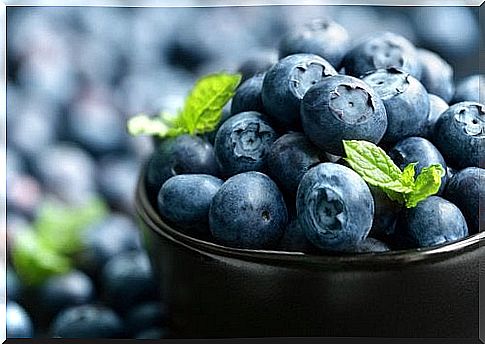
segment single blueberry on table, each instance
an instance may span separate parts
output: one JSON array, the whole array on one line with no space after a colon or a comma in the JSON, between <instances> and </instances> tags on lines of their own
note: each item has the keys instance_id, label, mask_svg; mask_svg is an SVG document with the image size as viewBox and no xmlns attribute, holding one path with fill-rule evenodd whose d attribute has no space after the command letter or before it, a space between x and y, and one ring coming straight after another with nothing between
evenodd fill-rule
<instances>
[{"instance_id":1,"label":"single blueberry on table","mask_svg":"<svg viewBox=\"0 0 485 344\"><path fill-rule=\"evenodd\" d=\"M418 49L418 56L422 71L421 82L428 92L428 93L436 95L442 98L446 102L450 102L455 92L454 81L453 82L454 75L452 67L443 59L437 54L431 51L424 49Z\"/></svg>"},{"instance_id":2,"label":"single blueberry on table","mask_svg":"<svg viewBox=\"0 0 485 344\"><path fill-rule=\"evenodd\" d=\"M345 28L338 24L334 21L329 19L314 19L287 33L280 42L279 47L279 57L283 58L289 55L299 53L310 53L320 56L325 59L333 66L338 68L343 58L350 47L350 37Z\"/></svg>"},{"instance_id":3,"label":"single blueberry on table","mask_svg":"<svg viewBox=\"0 0 485 344\"><path fill-rule=\"evenodd\" d=\"M295 130L300 127L300 104L305 94L309 88L319 81L329 76L338 75L335 70L325 59L313 54L295 54L283 58L266 72L263 82L262 95L263 105L267 113L274 121L278 126Z\"/></svg>"},{"instance_id":4,"label":"single blueberry on table","mask_svg":"<svg viewBox=\"0 0 485 344\"><path fill-rule=\"evenodd\" d=\"M474 234L485 228L485 216L483 216L485 207L485 169L474 167L470 167L459 171L454 174L449 181L445 190L444 197L445 198L456 205L461 210L467 221L469 232L469 234Z\"/></svg>"},{"instance_id":5,"label":"single blueberry on table","mask_svg":"<svg viewBox=\"0 0 485 344\"><path fill-rule=\"evenodd\" d=\"M403 208L403 206L389 198L386 193L376 186L369 186L369 188L373 197L375 210L374 213L374 217L371 229L369 235L378 239L385 240L394 233L397 218L400 212Z\"/></svg>"},{"instance_id":6,"label":"single blueberry on table","mask_svg":"<svg viewBox=\"0 0 485 344\"><path fill-rule=\"evenodd\" d=\"M209 175L186 174L172 177L164 183L158 195L158 209L163 218L168 220L178 227L199 232L204 232L208 231L208 217L210 205L214 196L224 182L220 179Z\"/></svg>"},{"instance_id":7,"label":"single blueberry on table","mask_svg":"<svg viewBox=\"0 0 485 344\"><path fill-rule=\"evenodd\" d=\"M368 84L361 80L350 76L339 75L328 77L317 83L308 90L303 99L301 106L301 118L304 132L311 141L322 150L331 154L341 156L344 154L342 140L365 140L378 144L386 131L387 125L386 111L383 103L377 94Z\"/></svg>"},{"instance_id":8,"label":"single blueberry on table","mask_svg":"<svg viewBox=\"0 0 485 344\"><path fill-rule=\"evenodd\" d=\"M418 203L416 207L404 210L398 220L393 240L398 247L407 248L416 248L429 247L455 241L463 238L468 235L468 230L465 218L457 206L450 202L438 196L431 196L426 199Z\"/></svg>"},{"instance_id":9,"label":"single blueberry on table","mask_svg":"<svg viewBox=\"0 0 485 344\"><path fill-rule=\"evenodd\" d=\"M261 249L275 247L283 235L288 219L287 209L283 197L276 184L265 174L258 172L247 172L233 176L226 181L215 195L211 205L209 215L210 229L215 239L224 245L240 248L253 249Z\"/></svg>"},{"instance_id":10,"label":"single blueberry on table","mask_svg":"<svg viewBox=\"0 0 485 344\"><path fill-rule=\"evenodd\" d=\"M221 167L223 176L231 176L241 172L254 171L262 171L265 165L265 161L271 145L276 138L276 133L264 116L257 112L250 111L240 113L230 118L221 126L216 135L214 147L216 158Z\"/></svg>"},{"instance_id":11,"label":"single blueberry on table","mask_svg":"<svg viewBox=\"0 0 485 344\"><path fill-rule=\"evenodd\" d=\"M102 270L101 279L102 299L109 305L119 312L124 313L131 309L135 305L139 303L157 299L158 287L153 276L149 258L144 252L126 252L111 258L105 265Z\"/></svg>"},{"instance_id":12,"label":"single blueberry on table","mask_svg":"<svg viewBox=\"0 0 485 344\"><path fill-rule=\"evenodd\" d=\"M366 238L371 228L374 215L374 202L369 188L363 179L355 172L349 168L335 163L321 163L308 171L304 176L298 189L297 198L297 213L299 222L309 240L316 246L325 251L352 251L357 244Z\"/></svg>"},{"instance_id":13,"label":"single blueberry on table","mask_svg":"<svg viewBox=\"0 0 485 344\"><path fill-rule=\"evenodd\" d=\"M436 147L428 140L420 137L409 137L397 143L392 149L388 151L388 154L400 169L403 170L408 164L416 162L415 171L415 176L419 175L423 168L435 164L440 164L446 172L447 166L443 157ZM446 185L447 179L447 174L442 175L440 188L438 194L442 193Z\"/></svg>"},{"instance_id":14,"label":"single blueberry on table","mask_svg":"<svg viewBox=\"0 0 485 344\"><path fill-rule=\"evenodd\" d=\"M111 215L89 226L81 235L81 239L84 247L77 257L79 265L84 271L94 278L97 279L104 264L111 258L123 252L133 251L142 249L138 229L133 221L127 216L120 213L112 213Z\"/></svg>"},{"instance_id":15,"label":"single blueberry on table","mask_svg":"<svg viewBox=\"0 0 485 344\"><path fill-rule=\"evenodd\" d=\"M398 68L410 74L419 80L421 76L421 66L419 62L417 50L412 43L402 36L389 32L380 32L364 39L353 47L345 56L342 65L345 69L345 72L349 75L360 77L371 71L393 67Z\"/></svg>"},{"instance_id":16,"label":"single blueberry on table","mask_svg":"<svg viewBox=\"0 0 485 344\"><path fill-rule=\"evenodd\" d=\"M13 301L7 301L5 314L6 318L6 338L32 338L33 336L34 330L32 321L29 315L22 306Z\"/></svg>"},{"instance_id":17,"label":"single blueberry on table","mask_svg":"<svg viewBox=\"0 0 485 344\"><path fill-rule=\"evenodd\" d=\"M456 87L455 93L451 102L453 104L466 101L472 102L485 103L485 75L481 74L479 75L472 75L465 78L458 83Z\"/></svg>"},{"instance_id":18,"label":"single blueberry on table","mask_svg":"<svg viewBox=\"0 0 485 344\"><path fill-rule=\"evenodd\" d=\"M485 167L485 152L484 148L485 140L485 105L473 102L462 102L451 106L448 110L441 115L436 123L432 141L443 155L448 164L455 168L460 169L468 167Z\"/></svg>"},{"instance_id":19,"label":"single blueberry on table","mask_svg":"<svg viewBox=\"0 0 485 344\"><path fill-rule=\"evenodd\" d=\"M325 154L316 147L303 133L297 132L290 132L280 137L272 144L267 159L267 163L268 175L277 183L281 190L291 195L295 195L299 184L304 174L312 167L319 163L327 160Z\"/></svg>"},{"instance_id":20,"label":"single blueberry on table","mask_svg":"<svg viewBox=\"0 0 485 344\"><path fill-rule=\"evenodd\" d=\"M242 112L249 111L254 111L264 113L264 111L261 94L262 90L263 81L265 73L260 73L255 75L249 79L245 81L238 87L234 96L231 103L231 114L234 115Z\"/></svg>"},{"instance_id":21,"label":"single blueberry on table","mask_svg":"<svg viewBox=\"0 0 485 344\"><path fill-rule=\"evenodd\" d=\"M95 293L95 288L91 279L84 273L76 270L66 274L51 277L45 281L39 290L39 299L38 301L42 307L45 316L50 318L63 309L68 307L86 304L94 301Z\"/></svg>"},{"instance_id":22,"label":"single blueberry on table","mask_svg":"<svg viewBox=\"0 0 485 344\"><path fill-rule=\"evenodd\" d=\"M56 338L121 338L124 334L123 324L121 318L112 310L105 306L89 304L89 305L76 306L68 308L60 312L52 322L50 330L52 336Z\"/></svg>"},{"instance_id":23,"label":"single blueberry on table","mask_svg":"<svg viewBox=\"0 0 485 344\"><path fill-rule=\"evenodd\" d=\"M382 140L384 143L394 143L410 136L418 136L424 129L429 111L429 98L425 88L418 80L406 72L393 68L388 68L370 72L361 79L371 86L384 103L386 110L388 122L387 130Z\"/></svg>"},{"instance_id":24,"label":"single blueberry on table","mask_svg":"<svg viewBox=\"0 0 485 344\"><path fill-rule=\"evenodd\" d=\"M199 137L190 135L182 135L175 138L166 139L158 144L151 156L147 166L146 179L146 184L149 194L155 198L164 182L173 176L181 174L207 174L217 176L219 175L219 167L215 158L213 145Z\"/></svg>"},{"instance_id":25,"label":"single blueberry on table","mask_svg":"<svg viewBox=\"0 0 485 344\"><path fill-rule=\"evenodd\" d=\"M439 118L450 106L441 98L433 94L429 94L429 99L430 107L427 118L426 123L423 129L422 136L428 139L432 140L434 132L434 128Z\"/></svg>"}]
</instances>

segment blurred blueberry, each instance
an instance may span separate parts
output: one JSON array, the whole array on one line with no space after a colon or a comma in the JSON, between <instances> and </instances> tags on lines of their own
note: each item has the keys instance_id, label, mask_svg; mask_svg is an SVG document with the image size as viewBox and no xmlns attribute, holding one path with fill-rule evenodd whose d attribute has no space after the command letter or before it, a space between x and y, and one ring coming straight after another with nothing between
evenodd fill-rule
<instances>
[{"instance_id":1,"label":"blurred blueberry","mask_svg":"<svg viewBox=\"0 0 485 344\"><path fill-rule=\"evenodd\" d=\"M34 330L31 318L24 308L15 302L9 300L6 305L6 334L7 338L33 338Z\"/></svg>"},{"instance_id":2,"label":"blurred blueberry","mask_svg":"<svg viewBox=\"0 0 485 344\"><path fill-rule=\"evenodd\" d=\"M65 309L58 314L53 321L50 328L50 334L56 338L122 338L124 334L124 326L119 316L109 308L101 305L94 305L90 304L86 305L76 306Z\"/></svg>"},{"instance_id":3,"label":"blurred blueberry","mask_svg":"<svg viewBox=\"0 0 485 344\"><path fill-rule=\"evenodd\" d=\"M169 333L168 329L164 328L158 328L154 327L149 329L143 330L140 332L134 335L135 340L136 339L160 339L169 338Z\"/></svg>"},{"instance_id":4,"label":"blurred blueberry","mask_svg":"<svg viewBox=\"0 0 485 344\"><path fill-rule=\"evenodd\" d=\"M276 51L272 50L259 50L253 52L248 58L241 62L238 68L238 72L242 74L242 83L257 74L263 73L267 71L273 65L278 61L278 55Z\"/></svg>"},{"instance_id":5,"label":"blurred blueberry","mask_svg":"<svg viewBox=\"0 0 485 344\"><path fill-rule=\"evenodd\" d=\"M121 313L125 313L141 302L156 300L158 296L158 288L153 276L149 258L144 252L125 252L109 259L102 269L101 275L102 291L102 298L112 307Z\"/></svg>"},{"instance_id":6,"label":"blurred blueberry","mask_svg":"<svg viewBox=\"0 0 485 344\"><path fill-rule=\"evenodd\" d=\"M454 85L454 75L452 67L436 53L425 49L418 49L418 56L422 70L421 82L428 92L440 97L445 101L449 103L455 92Z\"/></svg>"},{"instance_id":7,"label":"blurred blueberry","mask_svg":"<svg viewBox=\"0 0 485 344\"><path fill-rule=\"evenodd\" d=\"M479 74L469 76L463 79L457 84L456 88L455 93L451 102L453 104L460 102L467 101L471 101L481 103L485 103L485 75L482 74L478 75Z\"/></svg>"},{"instance_id":8,"label":"blurred blueberry","mask_svg":"<svg viewBox=\"0 0 485 344\"><path fill-rule=\"evenodd\" d=\"M159 327L163 326L167 324L169 314L166 305L158 302L148 302L137 305L130 310L127 314L125 318L125 324L127 329L130 333L135 334L151 328Z\"/></svg>"},{"instance_id":9,"label":"blurred blueberry","mask_svg":"<svg viewBox=\"0 0 485 344\"><path fill-rule=\"evenodd\" d=\"M103 266L108 260L122 253L130 251L136 251L141 249L141 244L138 229L132 219L127 216L120 213L112 213L112 214L98 222L88 227L82 234L83 249L79 255L78 260L80 267L94 277L98 277Z\"/></svg>"},{"instance_id":10,"label":"blurred blueberry","mask_svg":"<svg viewBox=\"0 0 485 344\"><path fill-rule=\"evenodd\" d=\"M6 296L8 300L16 302L20 302L22 298L23 286L16 273L12 268L8 266L7 268L6 277Z\"/></svg>"},{"instance_id":11,"label":"blurred blueberry","mask_svg":"<svg viewBox=\"0 0 485 344\"><path fill-rule=\"evenodd\" d=\"M95 296L95 289L93 283L89 277L80 271L75 270L65 274L51 277L44 282L39 288L38 301L43 312L43 316L49 318L56 315L61 310L68 307L86 304L94 300Z\"/></svg>"}]
</instances>

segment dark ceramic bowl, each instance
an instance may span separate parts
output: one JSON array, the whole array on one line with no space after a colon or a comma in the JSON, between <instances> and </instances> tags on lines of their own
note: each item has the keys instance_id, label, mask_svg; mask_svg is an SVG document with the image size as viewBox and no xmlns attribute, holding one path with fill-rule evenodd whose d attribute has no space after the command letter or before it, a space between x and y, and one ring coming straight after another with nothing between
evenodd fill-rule
<instances>
[{"instance_id":1,"label":"dark ceramic bowl","mask_svg":"<svg viewBox=\"0 0 485 344\"><path fill-rule=\"evenodd\" d=\"M162 286L162 300L168 304L172 313L171 327L175 336L184 338L325 336L384 337L479 337L479 276L485 260L484 232L447 245L426 249L335 256L315 255L293 252L235 249L191 237L166 224L159 216L147 196L142 172L136 191L136 208L145 243L156 274Z\"/></svg>"}]
</instances>

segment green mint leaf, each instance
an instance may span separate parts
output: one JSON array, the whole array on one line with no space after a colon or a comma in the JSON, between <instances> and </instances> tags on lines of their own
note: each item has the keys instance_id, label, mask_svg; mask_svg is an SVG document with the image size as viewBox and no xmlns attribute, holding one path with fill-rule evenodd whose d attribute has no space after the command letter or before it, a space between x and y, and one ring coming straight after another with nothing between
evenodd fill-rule
<instances>
[{"instance_id":1,"label":"green mint leaf","mask_svg":"<svg viewBox=\"0 0 485 344\"><path fill-rule=\"evenodd\" d=\"M201 78L196 83L187 98L183 110L180 115L180 121L184 128L191 134L203 134L214 130L219 122L221 118L223 108L226 104L233 96L241 80L241 74L236 74L219 73L217 74L211 74Z\"/></svg>"},{"instance_id":2,"label":"green mint leaf","mask_svg":"<svg viewBox=\"0 0 485 344\"><path fill-rule=\"evenodd\" d=\"M419 163L415 162L407 165L404 169L402 175L402 183L412 188L414 188L415 178L414 180L415 174L415 166Z\"/></svg>"},{"instance_id":3,"label":"green mint leaf","mask_svg":"<svg viewBox=\"0 0 485 344\"><path fill-rule=\"evenodd\" d=\"M54 275L61 274L69 272L72 266L70 259L59 254L46 245L34 231L30 230L20 232L16 235L12 251L12 262L15 269L19 276L25 284L34 286L42 284L46 279Z\"/></svg>"},{"instance_id":4,"label":"green mint leaf","mask_svg":"<svg viewBox=\"0 0 485 344\"><path fill-rule=\"evenodd\" d=\"M406 207L409 208L414 207L421 201L428 197L437 193L441 185L441 179L445 172L443 168L440 164L434 164L427 167L423 168L420 173L417 177L415 183L413 191L405 195Z\"/></svg>"},{"instance_id":5,"label":"green mint leaf","mask_svg":"<svg viewBox=\"0 0 485 344\"><path fill-rule=\"evenodd\" d=\"M73 254L81 249L81 234L84 229L91 224L103 218L107 214L108 210L107 205L100 199L94 198L79 206L73 207L68 207L62 204L52 201L48 201L41 206L37 217L34 223L34 227L44 244L59 254Z\"/></svg>"},{"instance_id":6,"label":"green mint leaf","mask_svg":"<svg viewBox=\"0 0 485 344\"><path fill-rule=\"evenodd\" d=\"M343 144L346 155L345 159L349 164L365 181L371 185L381 187L389 196L388 192L407 193L412 191L412 188L404 183L402 177L403 172L397 167L389 156L379 147L371 142L352 140L344 140Z\"/></svg>"},{"instance_id":7,"label":"green mint leaf","mask_svg":"<svg viewBox=\"0 0 485 344\"><path fill-rule=\"evenodd\" d=\"M154 136L165 137L169 131L170 127L164 122L161 116L152 117L142 114L140 114L129 119L127 123L127 129L129 134L133 136L146 135L150 135Z\"/></svg>"}]
</instances>

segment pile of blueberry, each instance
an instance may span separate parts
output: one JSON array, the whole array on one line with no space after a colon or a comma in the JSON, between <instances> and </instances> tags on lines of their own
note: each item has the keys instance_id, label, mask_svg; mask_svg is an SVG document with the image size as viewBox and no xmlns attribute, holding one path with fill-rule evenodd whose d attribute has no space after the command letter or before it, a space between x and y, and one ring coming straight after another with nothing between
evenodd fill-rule
<instances>
[{"instance_id":1,"label":"pile of blueberry","mask_svg":"<svg viewBox=\"0 0 485 344\"><path fill-rule=\"evenodd\" d=\"M434 52L417 48L400 34L379 31L352 44L345 29L331 20L314 20L283 37L279 46L279 59L276 63L255 68L237 89L216 131L204 137L189 135L155 140L155 147L146 169L146 187L162 218L177 229L199 238L235 248L314 252L373 252L434 246L458 240L479 232L479 204L485 199L484 179L485 107L483 103L483 76L473 75L455 86L452 66ZM343 140L360 140L379 145L402 171L410 163L415 163L416 174L438 163L443 169L439 190L411 207L404 206L379 188L369 184L350 167L344 151ZM375 174L372 169L363 174Z\"/></svg>"}]
</instances>

